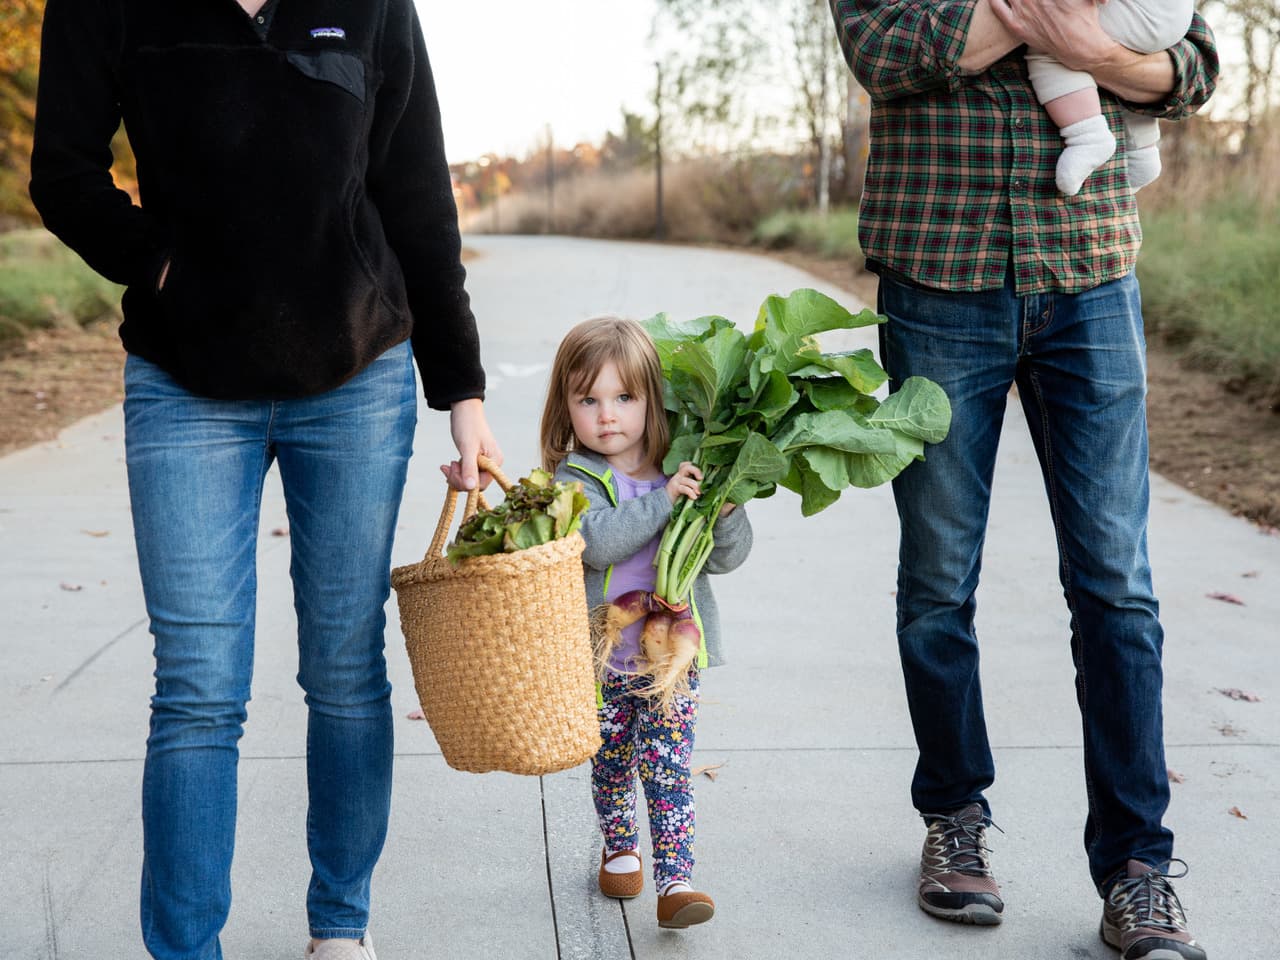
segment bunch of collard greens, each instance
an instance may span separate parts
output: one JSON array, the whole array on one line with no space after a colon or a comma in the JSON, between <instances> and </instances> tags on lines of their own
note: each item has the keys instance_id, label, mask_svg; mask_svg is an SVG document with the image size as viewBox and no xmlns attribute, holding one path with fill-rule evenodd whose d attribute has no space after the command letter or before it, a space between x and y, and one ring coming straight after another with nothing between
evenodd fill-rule
<instances>
[{"instance_id":1,"label":"bunch of collard greens","mask_svg":"<svg viewBox=\"0 0 1280 960\"><path fill-rule=\"evenodd\" d=\"M658 551L657 595L673 605L684 602L713 545L712 532L722 505L773 495L778 484L800 495L802 515L810 517L835 502L847 486L870 488L892 479L912 462L924 458L924 444L943 441L950 427L950 403L939 385L922 378L910 377L882 402L871 395L888 378L869 350L823 354L815 336L827 331L875 325L887 319L867 309L855 315L830 298L812 289L798 289L785 298L771 295L761 306L753 333L747 337L726 318L715 316L677 323L660 314L643 323L657 345L667 383L665 399L673 441L662 468L670 475L687 459L702 469L701 498L677 502Z\"/></svg>"},{"instance_id":2,"label":"bunch of collard greens","mask_svg":"<svg viewBox=\"0 0 1280 960\"><path fill-rule=\"evenodd\" d=\"M508 490L504 500L495 506L478 511L464 522L446 552L448 559L456 564L466 557L511 552L539 545L568 536L577 530L589 503L580 483L554 482L551 474L541 469L535 469Z\"/></svg>"}]
</instances>

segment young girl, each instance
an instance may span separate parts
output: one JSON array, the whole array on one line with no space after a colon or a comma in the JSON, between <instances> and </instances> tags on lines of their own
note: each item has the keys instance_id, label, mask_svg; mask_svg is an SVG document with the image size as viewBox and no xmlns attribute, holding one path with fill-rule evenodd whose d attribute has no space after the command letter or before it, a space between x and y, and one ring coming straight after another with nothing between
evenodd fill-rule
<instances>
[{"instance_id":1,"label":"young girl","mask_svg":"<svg viewBox=\"0 0 1280 960\"><path fill-rule=\"evenodd\" d=\"M567 334L556 355L541 425L542 463L559 480L580 480L591 503L580 528L586 543L583 559L588 604L593 607L634 589L655 589L654 560L661 534L679 496L698 498L701 472L687 461L669 478L660 469L670 438L664 409L661 363L649 334L635 321L606 317L582 321ZM690 696L679 695L669 714L638 692L645 684L638 623L628 627L611 655L601 687L599 712L603 745L592 762L592 793L604 841L598 878L602 894L627 900L641 894L643 878L637 831L635 779L638 772L648 808L659 927L682 928L709 920L715 911L711 897L690 887L693 864L694 810L690 771L700 667L720 662L717 608L704 574L696 580L691 601L703 635L702 648L689 676ZM705 570L720 574L741 565L753 540L745 511L729 505L716 527L716 544Z\"/></svg>"}]
</instances>

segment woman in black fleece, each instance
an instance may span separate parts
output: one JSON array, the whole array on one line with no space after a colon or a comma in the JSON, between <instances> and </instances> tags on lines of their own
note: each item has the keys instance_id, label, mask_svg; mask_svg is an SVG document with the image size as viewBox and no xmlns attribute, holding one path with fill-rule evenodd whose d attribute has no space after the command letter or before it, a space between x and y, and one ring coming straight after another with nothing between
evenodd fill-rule
<instances>
[{"instance_id":1,"label":"woman in black fleece","mask_svg":"<svg viewBox=\"0 0 1280 960\"><path fill-rule=\"evenodd\" d=\"M229 910L238 749L250 691L256 586L255 549L263 475L277 462L289 512L301 684L308 707L308 842L313 871L307 899L311 937L305 957L374 959L367 929L370 877L385 838L391 784L392 726L383 642L391 547L416 420L415 359L429 407L448 411L459 458L444 469L455 487L478 484L477 453L501 459L484 414L478 338L464 283L455 208L426 46L410 0L49 0L45 17L30 193L47 226L104 276L124 285L126 451L139 562L155 646L156 681L143 782L144 859L141 898L143 940L157 960L220 959L219 934ZM109 143L122 118L137 159L140 205L114 186Z\"/></svg>"}]
</instances>

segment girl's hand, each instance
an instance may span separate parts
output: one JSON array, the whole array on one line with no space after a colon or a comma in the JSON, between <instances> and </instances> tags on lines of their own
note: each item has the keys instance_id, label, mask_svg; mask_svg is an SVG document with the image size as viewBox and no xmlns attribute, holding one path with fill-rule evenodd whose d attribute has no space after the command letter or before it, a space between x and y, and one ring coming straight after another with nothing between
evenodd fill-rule
<instances>
[{"instance_id":1,"label":"girl's hand","mask_svg":"<svg viewBox=\"0 0 1280 960\"><path fill-rule=\"evenodd\" d=\"M730 501L726 501L722 506L719 512L719 517L722 518L728 515L734 511L738 505Z\"/></svg>"},{"instance_id":2,"label":"girl's hand","mask_svg":"<svg viewBox=\"0 0 1280 960\"><path fill-rule=\"evenodd\" d=\"M680 464L675 474L671 477L666 485L666 492L673 506L680 496L684 496L691 500L697 500L700 495L700 489L699 482L702 478L702 473L693 463L686 461Z\"/></svg>"}]
</instances>

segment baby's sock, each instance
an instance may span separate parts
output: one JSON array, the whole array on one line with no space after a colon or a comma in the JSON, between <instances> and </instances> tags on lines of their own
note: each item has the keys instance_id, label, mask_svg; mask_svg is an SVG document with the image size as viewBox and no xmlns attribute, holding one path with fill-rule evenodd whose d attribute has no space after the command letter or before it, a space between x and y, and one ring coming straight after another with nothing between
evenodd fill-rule
<instances>
[{"instance_id":1,"label":"baby's sock","mask_svg":"<svg viewBox=\"0 0 1280 960\"><path fill-rule=\"evenodd\" d=\"M1065 144L1056 166L1056 183L1060 192L1067 196L1073 196L1078 193L1087 177L1113 155L1115 148L1115 140L1104 116L1097 115L1062 128L1060 132Z\"/></svg>"},{"instance_id":2,"label":"baby's sock","mask_svg":"<svg viewBox=\"0 0 1280 960\"><path fill-rule=\"evenodd\" d=\"M677 893L691 891L692 889L689 884L681 881L674 881L669 883L658 891L660 896L669 896Z\"/></svg>"},{"instance_id":3,"label":"baby's sock","mask_svg":"<svg viewBox=\"0 0 1280 960\"><path fill-rule=\"evenodd\" d=\"M1152 182L1160 175L1162 167L1158 142L1127 153L1127 174L1129 187L1134 193Z\"/></svg>"},{"instance_id":4,"label":"baby's sock","mask_svg":"<svg viewBox=\"0 0 1280 960\"><path fill-rule=\"evenodd\" d=\"M635 872L641 868L641 864L638 856L620 856L604 863L603 867L606 873L615 874L623 874Z\"/></svg>"}]
</instances>

